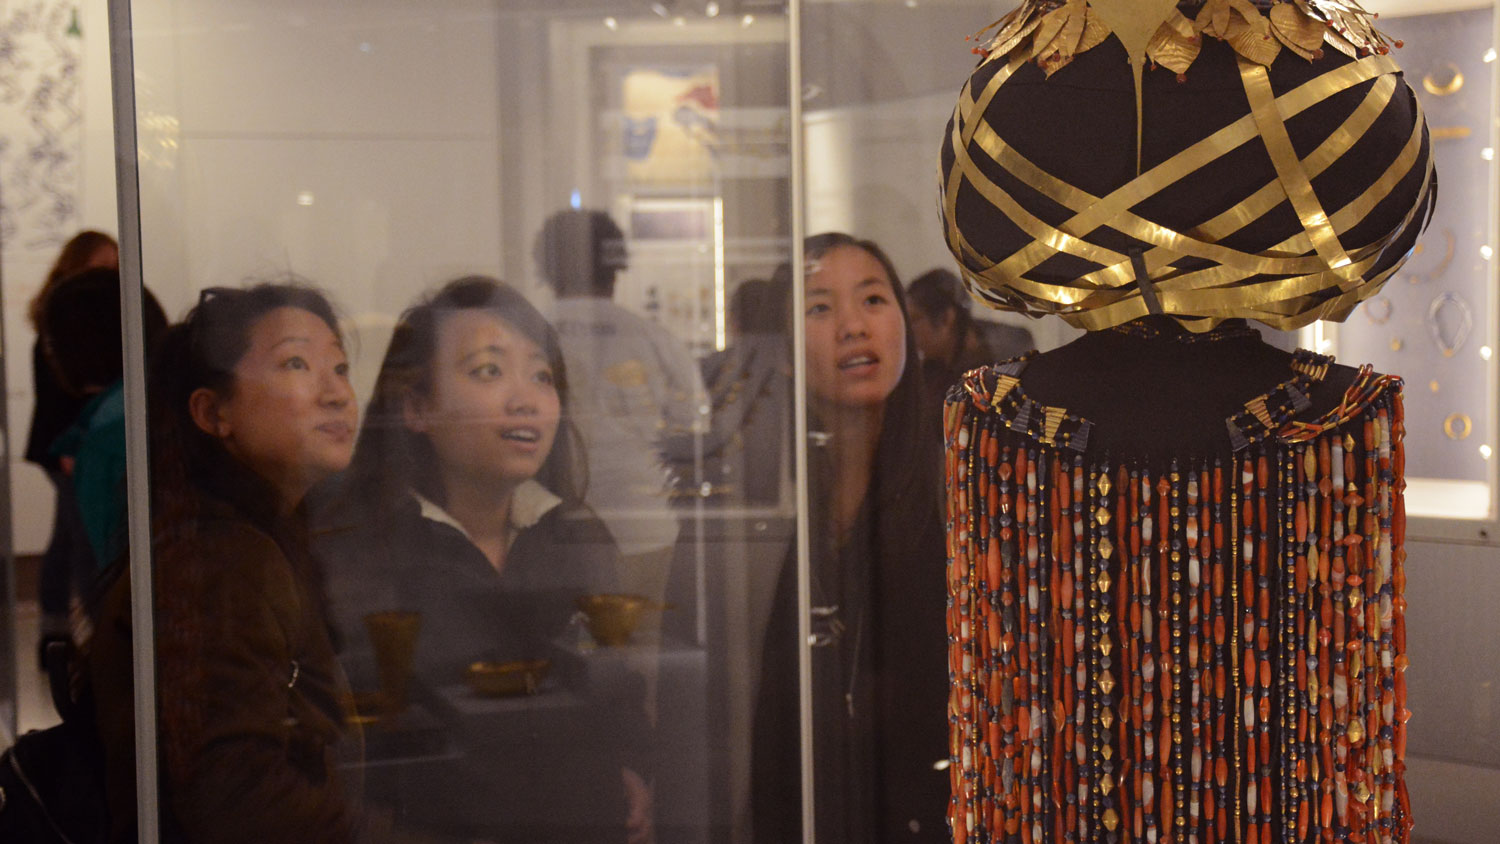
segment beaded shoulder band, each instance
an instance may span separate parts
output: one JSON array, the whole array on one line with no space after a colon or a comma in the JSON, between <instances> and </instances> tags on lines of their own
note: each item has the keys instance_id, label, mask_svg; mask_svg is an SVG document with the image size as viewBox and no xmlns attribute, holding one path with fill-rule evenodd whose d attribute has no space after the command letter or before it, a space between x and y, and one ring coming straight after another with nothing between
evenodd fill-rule
<instances>
[{"instance_id":1,"label":"beaded shoulder band","mask_svg":"<svg viewBox=\"0 0 1500 844\"><path fill-rule=\"evenodd\" d=\"M1296 351L1291 362L1292 377L1275 388L1246 402L1241 410L1225 421L1232 451L1237 453L1273 436L1292 442L1306 441L1343 424L1364 410L1381 392L1401 386L1400 377L1376 374L1369 365L1362 367L1353 385L1346 391L1339 405L1313 421L1298 421L1294 418L1311 407L1311 388L1325 378L1334 358L1305 350ZM1030 352L1003 362L972 370L949 392L948 403L971 401L979 410L997 415L1006 427L1041 444L1067 449L1081 454L1087 450L1094 423L1061 407L1044 405L1029 398L1020 387L1021 374L1038 353Z\"/></svg>"}]
</instances>

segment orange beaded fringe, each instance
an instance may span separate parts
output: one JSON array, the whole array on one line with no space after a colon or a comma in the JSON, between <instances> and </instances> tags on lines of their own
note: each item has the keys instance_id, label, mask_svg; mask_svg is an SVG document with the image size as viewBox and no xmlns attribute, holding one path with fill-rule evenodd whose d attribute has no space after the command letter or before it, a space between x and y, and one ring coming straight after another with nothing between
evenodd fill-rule
<instances>
[{"instance_id":1,"label":"orange beaded fringe","mask_svg":"<svg viewBox=\"0 0 1500 844\"><path fill-rule=\"evenodd\" d=\"M1016 380L1002 371L978 370L946 405L952 824L954 842L1249 842L1406 842L1412 825L1405 786L1404 467L1400 379L1363 372L1341 406L1316 423L1290 423L1232 453L1157 466L1092 457L1081 445L1058 440L1071 421L1052 409L1044 421L1000 406Z\"/></svg>"}]
</instances>

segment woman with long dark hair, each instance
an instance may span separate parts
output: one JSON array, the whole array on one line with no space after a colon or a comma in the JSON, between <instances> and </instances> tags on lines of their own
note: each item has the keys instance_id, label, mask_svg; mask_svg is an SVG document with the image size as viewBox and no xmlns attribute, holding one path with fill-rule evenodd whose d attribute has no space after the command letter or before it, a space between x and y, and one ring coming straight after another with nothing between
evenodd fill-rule
<instances>
[{"instance_id":1,"label":"woman with long dark hair","mask_svg":"<svg viewBox=\"0 0 1500 844\"><path fill-rule=\"evenodd\" d=\"M369 612L396 609L420 613L414 671L423 688L461 710L474 704L463 685L465 668L475 661L552 659L554 674L565 675L584 666L563 664L570 656L557 640L569 631L579 597L616 590L618 550L606 527L583 502L585 482L582 448L569 417L566 369L554 329L519 292L491 278L466 277L451 282L403 314L387 349L347 481L321 521L318 544L328 562L342 629L350 641L346 662L355 678L369 677L373 647L363 635L362 617ZM457 835L535 841L638 840L647 833L649 793L642 771L644 717L639 702L610 705L591 699L570 709L551 708L553 719L464 723L465 758L435 765L400 794L412 823Z\"/></svg>"},{"instance_id":2,"label":"woman with long dark hair","mask_svg":"<svg viewBox=\"0 0 1500 844\"><path fill-rule=\"evenodd\" d=\"M321 576L308 547L301 503L311 486L348 466L358 417L344 350L333 311L321 293L301 286L266 284L250 288L205 290L197 307L164 338L151 368L149 386L153 529L163 840L168 842L363 841L372 829L342 792L334 753L345 722L344 694L330 641ZM128 577L120 579L102 598L89 658L106 758L113 840L134 840L135 804Z\"/></svg>"},{"instance_id":3,"label":"woman with long dark hair","mask_svg":"<svg viewBox=\"0 0 1500 844\"><path fill-rule=\"evenodd\" d=\"M937 416L921 406L921 376L901 285L893 265L876 243L832 232L806 240L805 324L810 433L812 643L816 829L818 841L945 840L946 776L932 766L946 757L943 546L939 509ZM796 565L790 557L784 567L768 624L755 729L754 811L757 841L800 840L797 687Z\"/></svg>"}]
</instances>

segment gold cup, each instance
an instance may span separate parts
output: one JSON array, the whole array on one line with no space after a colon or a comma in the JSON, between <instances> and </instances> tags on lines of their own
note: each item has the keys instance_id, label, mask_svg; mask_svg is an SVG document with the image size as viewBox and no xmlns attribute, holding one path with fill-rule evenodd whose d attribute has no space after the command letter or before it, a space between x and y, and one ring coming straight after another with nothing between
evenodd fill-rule
<instances>
[{"instance_id":1,"label":"gold cup","mask_svg":"<svg viewBox=\"0 0 1500 844\"><path fill-rule=\"evenodd\" d=\"M375 653L384 713L394 715L404 711L407 705L410 684L414 671L415 647L421 624L420 613L405 611L382 611L364 616L364 622Z\"/></svg>"},{"instance_id":2,"label":"gold cup","mask_svg":"<svg viewBox=\"0 0 1500 844\"><path fill-rule=\"evenodd\" d=\"M577 598L577 605L585 614L587 628L598 645L610 647L627 645L646 612L665 610L667 606L640 595L624 594L594 594Z\"/></svg>"}]
</instances>

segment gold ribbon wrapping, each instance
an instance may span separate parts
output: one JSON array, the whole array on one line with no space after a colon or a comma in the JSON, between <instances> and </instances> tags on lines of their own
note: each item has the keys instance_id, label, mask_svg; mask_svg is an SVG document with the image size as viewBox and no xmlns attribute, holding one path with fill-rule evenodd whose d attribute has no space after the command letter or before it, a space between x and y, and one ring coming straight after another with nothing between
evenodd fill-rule
<instances>
[{"instance_id":1,"label":"gold ribbon wrapping","mask_svg":"<svg viewBox=\"0 0 1500 844\"><path fill-rule=\"evenodd\" d=\"M1090 241L1091 234L1106 227L1145 244L1142 261L1164 311L1193 331L1205 331L1227 318L1251 318L1280 329L1298 328L1318 319L1341 320L1396 272L1404 257L1369 275L1394 240L1409 229L1433 184L1434 174L1420 105L1407 143L1368 189L1341 209L1324 209L1311 182L1348 153L1391 104L1404 84L1378 33L1359 30L1347 3L1298 2L1295 14L1284 9L1266 25L1281 43L1303 58L1313 55L1313 23L1340 51L1349 45L1369 53L1277 96L1264 64L1234 44L1251 112L1104 196L1095 196L1050 174L1009 145L985 115L999 91L1034 54L1028 39L1048 4L1029 1L1004 21L994 41L1009 50L989 52L976 75L1000 63L976 93L973 77L960 94L947 141L953 159L940 184L945 236L973 296L986 304L1035 316L1055 314L1077 327L1098 331L1147 315L1130 256ZM1184 232L1140 217L1131 209L1245 144L1263 142L1276 176L1237 204ZM956 206L965 185L1027 235L1031 242L996 261L971 242ZM1358 106L1305 158L1298 157L1284 123L1333 96L1373 80ZM1416 167L1423 167L1421 189L1401 224L1374 242L1347 247L1342 238L1367 218ZM1249 253L1224 245L1223 241L1286 203L1296 212L1302 230L1264 252ZM1072 214L1056 226L1039 217L985 173L997 167ZM1062 284L1026 276L1057 254L1067 254L1102 267ZM1179 44L1187 22L1202 32L1217 18L1200 14L1198 22L1170 19L1152 43L1159 53L1192 63ZM1184 271L1175 266L1187 257L1213 263L1207 268ZM1345 32L1326 26L1336 20ZM1245 28L1233 17L1235 32Z\"/></svg>"}]
</instances>

